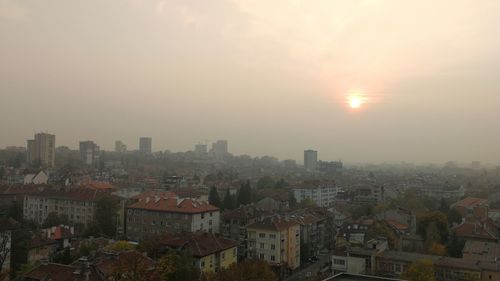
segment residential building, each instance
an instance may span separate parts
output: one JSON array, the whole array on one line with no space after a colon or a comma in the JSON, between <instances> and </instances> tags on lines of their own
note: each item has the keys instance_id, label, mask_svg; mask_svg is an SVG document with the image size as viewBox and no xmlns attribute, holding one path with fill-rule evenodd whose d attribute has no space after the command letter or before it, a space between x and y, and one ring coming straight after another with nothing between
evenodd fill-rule
<instances>
[{"instance_id":1,"label":"residential building","mask_svg":"<svg viewBox=\"0 0 500 281\"><path fill-rule=\"evenodd\" d=\"M100 148L92 141L81 141L79 145L80 158L81 160L85 165L94 166L98 165L100 156Z\"/></svg>"},{"instance_id":2,"label":"residential building","mask_svg":"<svg viewBox=\"0 0 500 281\"><path fill-rule=\"evenodd\" d=\"M322 207L328 207L333 206L338 191L338 187L336 186L335 182L331 181L306 181L302 183L292 187L294 196L297 202L299 203L307 199L312 200L317 206Z\"/></svg>"},{"instance_id":3,"label":"residential building","mask_svg":"<svg viewBox=\"0 0 500 281\"><path fill-rule=\"evenodd\" d=\"M301 253L303 257L315 257L319 256L321 250L327 249L327 238L334 238L334 233L328 232L329 228L327 226L327 217L318 211L311 209L301 209L290 213L290 217L300 225L300 233L301 243L307 251Z\"/></svg>"},{"instance_id":4,"label":"residential building","mask_svg":"<svg viewBox=\"0 0 500 281\"><path fill-rule=\"evenodd\" d=\"M33 184L37 185L42 184L47 184L49 179L49 176L43 171L41 171L36 174L29 174L25 175L24 180L24 184Z\"/></svg>"},{"instance_id":5,"label":"residential building","mask_svg":"<svg viewBox=\"0 0 500 281\"><path fill-rule=\"evenodd\" d=\"M27 140L27 161L32 164L39 164L45 167L55 167L55 135L44 133L36 133L33 140Z\"/></svg>"},{"instance_id":6,"label":"residential building","mask_svg":"<svg viewBox=\"0 0 500 281\"><path fill-rule=\"evenodd\" d=\"M197 231L193 233L184 233L176 235L172 237L167 236L159 240L160 247L165 247L177 250L186 250L193 258L193 262L196 268L203 272L215 272L228 267L234 263L237 263L237 248L239 242L222 237L222 235L218 234Z\"/></svg>"},{"instance_id":7,"label":"residential building","mask_svg":"<svg viewBox=\"0 0 500 281\"><path fill-rule=\"evenodd\" d=\"M296 221L285 218L276 216L264 218L263 220L247 225L248 241L248 252L247 257L256 259L265 260L273 266L285 267L290 270L294 270L300 266L300 226Z\"/></svg>"},{"instance_id":8,"label":"residential building","mask_svg":"<svg viewBox=\"0 0 500 281\"><path fill-rule=\"evenodd\" d=\"M183 231L187 232L202 231L219 233L220 229L220 212L218 208L204 201L200 201L190 198L180 198L173 194L165 194L158 196L158 195L142 197L140 195L137 202L127 206L127 219L126 236L133 240L139 241L151 236L165 233L167 231L181 232Z\"/></svg>"},{"instance_id":9,"label":"residential building","mask_svg":"<svg viewBox=\"0 0 500 281\"><path fill-rule=\"evenodd\" d=\"M465 195L465 188L461 185L439 184L421 184L423 185L418 185L413 188L417 193L419 195L423 197L429 197L440 200L442 199L453 200L458 200Z\"/></svg>"},{"instance_id":10,"label":"residential building","mask_svg":"<svg viewBox=\"0 0 500 281\"><path fill-rule=\"evenodd\" d=\"M316 171L317 167L318 160L317 155L317 151L309 149L304 151L304 168L308 171L312 171L310 172Z\"/></svg>"},{"instance_id":11,"label":"residential building","mask_svg":"<svg viewBox=\"0 0 500 281\"><path fill-rule=\"evenodd\" d=\"M208 151L207 145L205 144L196 144L195 147L194 151L195 153L198 157L207 155Z\"/></svg>"},{"instance_id":12,"label":"residential building","mask_svg":"<svg viewBox=\"0 0 500 281\"><path fill-rule=\"evenodd\" d=\"M343 168L343 163L340 161L318 161L317 163L317 167L318 171L328 176L330 176L337 175L341 173Z\"/></svg>"},{"instance_id":13,"label":"residential building","mask_svg":"<svg viewBox=\"0 0 500 281\"><path fill-rule=\"evenodd\" d=\"M228 144L227 140L218 140L212 144L211 154L212 154L215 159L220 160L224 159L224 157L228 155Z\"/></svg>"},{"instance_id":14,"label":"residential building","mask_svg":"<svg viewBox=\"0 0 500 281\"><path fill-rule=\"evenodd\" d=\"M365 184L361 184L351 187L354 191L354 197L353 202L357 204L363 205L376 204L381 203L385 201L385 190L384 186L373 183L369 183Z\"/></svg>"},{"instance_id":15,"label":"residential building","mask_svg":"<svg viewBox=\"0 0 500 281\"><path fill-rule=\"evenodd\" d=\"M240 260L247 256L247 242L248 238L246 226L261 220L261 219L272 214L256 207L255 205L245 205L233 210L228 210L222 213L221 232L225 238L231 239L239 242L238 249L238 256Z\"/></svg>"},{"instance_id":16,"label":"residential building","mask_svg":"<svg viewBox=\"0 0 500 281\"><path fill-rule=\"evenodd\" d=\"M115 152L118 153L125 153L127 150L127 146L122 141L118 140L116 141L115 142Z\"/></svg>"},{"instance_id":17,"label":"residential building","mask_svg":"<svg viewBox=\"0 0 500 281\"><path fill-rule=\"evenodd\" d=\"M465 221L460 224L455 226L451 229L454 234L459 237L469 240L484 242L498 242L500 238L499 232L491 219L488 219L483 221Z\"/></svg>"},{"instance_id":18,"label":"residential building","mask_svg":"<svg viewBox=\"0 0 500 281\"><path fill-rule=\"evenodd\" d=\"M95 221L97 204L98 200L105 197L114 198L118 201L122 199L120 198L98 190L94 190L86 188L40 188L36 191L25 195L23 207L23 215L24 219L31 221L38 225L42 225L49 214L54 213L58 215L66 215L71 224L81 224L86 226ZM118 212L117 223L118 233L123 233L123 199Z\"/></svg>"},{"instance_id":19,"label":"residential building","mask_svg":"<svg viewBox=\"0 0 500 281\"><path fill-rule=\"evenodd\" d=\"M140 154L147 155L151 154L152 152L152 138L150 137L140 137L139 142L139 150Z\"/></svg>"},{"instance_id":20,"label":"residential building","mask_svg":"<svg viewBox=\"0 0 500 281\"><path fill-rule=\"evenodd\" d=\"M468 260L477 261L496 262L500 260L500 244L493 242L485 242L479 241L467 240L462 251L463 258Z\"/></svg>"},{"instance_id":21,"label":"residential building","mask_svg":"<svg viewBox=\"0 0 500 281\"><path fill-rule=\"evenodd\" d=\"M365 274L366 262L365 258L354 257L350 256L345 256L333 255L331 263L332 265L332 273L337 274L343 272L355 274Z\"/></svg>"},{"instance_id":22,"label":"residential building","mask_svg":"<svg viewBox=\"0 0 500 281\"><path fill-rule=\"evenodd\" d=\"M468 197L452 204L450 208L456 211L465 219L473 219L482 221L488 218L489 206L490 203L488 199Z\"/></svg>"}]
</instances>

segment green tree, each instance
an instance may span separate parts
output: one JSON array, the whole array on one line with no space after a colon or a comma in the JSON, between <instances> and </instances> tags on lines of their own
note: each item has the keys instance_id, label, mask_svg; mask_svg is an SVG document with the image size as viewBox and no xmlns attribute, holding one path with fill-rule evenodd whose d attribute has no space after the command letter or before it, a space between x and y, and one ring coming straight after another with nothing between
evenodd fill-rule
<instances>
[{"instance_id":1,"label":"green tree","mask_svg":"<svg viewBox=\"0 0 500 281\"><path fill-rule=\"evenodd\" d=\"M447 250L448 254L452 257L458 258L462 258L462 253L465 243L465 239L461 237L456 236L453 232L450 238L447 246Z\"/></svg>"},{"instance_id":2,"label":"green tree","mask_svg":"<svg viewBox=\"0 0 500 281\"><path fill-rule=\"evenodd\" d=\"M62 251L60 252L53 257L53 262L58 263L69 265L72 261L72 259L70 249L71 248L67 247Z\"/></svg>"},{"instance_id":3,"label":"green tree","mask_svg":"<svg viewBox=\"0 0 500 281\"><path fill-rule=\"evenodd\" d=\"M408 269L405 275L405 279L406 278L410 281L436 281L435 277L434 268L433 264L431 260L421 259L423 260L418 260L412 263Z\"/></svg>"},{"instance_id":4,"label":"green tree","mask_svg":"<svg viewBox=\"0 0 500 281\"><path fill-rule=\"evenodd\" d=\"M399 239L394 230L390 227L383 221L375 221L369 229L367 233L367 239L374 239L380 236L385 237L387 238L389 246L392 249L399 249L400 243Z\"/></svg>"},{"instance_id":5,"label":"green tree","mask_svg":"<svg viewBox=\"0 0 500 281\"><path fill-rule=\"evenodd\" d=\"M251 188L250 183L249 181L246 181L246 183L242 184L238 192L237 197L237 202L238 206L242 205L246 205L251 203L252 192Z\"/></svg>"},{"instance_id":6,"label":"green tree","mask_svg":"<svg viewBox=\"0 0 500 281\"><path fill-rule=\"evenodd\" d=\"M162 281L194 281L199 279L200 273L193 265L193 261L191 255L186 252L182 252L178 253L172 250L171 250L159 260L158 265L158 269Z\"/></svg>"},{"instance_id":7,"label":"green tree","mask_svg":"<svg viewBox=\"0 0 500 281\"><path fill-rule=\"evenodd\" d=\"M212 186L209 193L209 202L210 204L220 208L222 206L220 198L216 187L214 186Z\"/></svg>"},{"instance_id":8,"label":"green tree","mask_svg":"<svg viewBox=\"0 0 500 281\"><path fill-rule=\"evenodd\" d=\"M222 203L223 209L228 209L230 210L235 208L235 201L233 197L230 193L229 188L226 192L225 196Z\"/></svg>"},{"instance_id":9,"label":"green tree","mask_svg":"<svg viewBox=\"0 0 500 281\"><path fill-rule=\"evenodd\" d=\"M265 176L261 178L257 181L257 189L261 189L274 188L275 186L275 181L269 176Z\"/></svg>"},{"instance_id":10,"label":"green tree","mask_svg":"<svg viewBox=\"0 0 500 281\"><path fill-rule=\"evenodd\" d=\"M68 216L64 214L59 214L55 212L52 212L48 214L46 219L44 220L43 227L48 227L57 226L63 224L63 225L67 225L69 221Z\"/></svg>"},{"instance_id":11,"label":"green tree","mask_svg":"<svg viewBox=\"0 0 500 281\"><path fill-rule=\"evenodd\" d=\"M100 233L108 237L114 237L116 234L116 224L117 220L118 204L119 204L118 200L110 196L104 196L97 201L96 206L96 224L99 229Z\"/></svg>"},{"instance_id":12,"label":"green tree","mask_svg":"<svg viewBox=\"0 0 500 281\"><path fill-rule=\"evenodd\" d=\"M288 183L282 178L276 182L275 187L275 188L279 189L286 188L288 185Z\"/></svg>"}]
</instances>

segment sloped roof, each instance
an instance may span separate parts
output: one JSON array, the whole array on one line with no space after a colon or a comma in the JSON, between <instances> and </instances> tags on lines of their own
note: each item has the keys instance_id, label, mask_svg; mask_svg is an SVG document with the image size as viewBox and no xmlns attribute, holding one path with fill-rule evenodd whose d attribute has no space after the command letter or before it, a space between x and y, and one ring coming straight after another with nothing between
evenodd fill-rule
<instances>
[{"instance_id":1,"label":"sloped roof","mask_svg":"<svg viewBox=\"0 0 500 281\"><path fill-rule=\"evenodd\" d=\"M138 202L128 206L127 208L132 209L138 209L147 210L168 212L185 213L199 213L217 211L220 209L208 203L203 201L199 201L188 198L184 199L179 199L175 197L151 196L153 197L141 197Z\"/></svg>"},{"instance_id":2,"label":"sloped roof","mask_svg":"<svg viewBox=\"0 0 500 281\"><path fill-rule=\"evenodd\" d=\"M489 204L489 200L488 199L469 197L467 197L451 205L452 208L458 207L471 208L472 208L483 205L487 205Z\"/></svg>"},{"instance_id":3,"label":"sloped roof","mask_svg":"<svg viewBox=\"0 0 500 281\"><path fill-rule=\"evenodd\" d=\"M280 231L286 229L290 227L299 225L299 223L298 222L294 220L277 217L267 217L260 221L247 225L247 229L258 229L265 230Z\"/></svg>"},{"instance_id":4,"label":"sloped roof","mask_svg":"<svg viewBox=\"0 0 500 281\"><path fill-rule=\"evenodd\" d=\"M170 247L177 248L188 248L191 252L193 256L198 257L202 257L229 249L238 246L238 242L233 240L227 239L218 234L203 232L196 232L194 233L184 234L173 236L167 236L160 240L160 244Z\"/></svg>"}]
</instances>

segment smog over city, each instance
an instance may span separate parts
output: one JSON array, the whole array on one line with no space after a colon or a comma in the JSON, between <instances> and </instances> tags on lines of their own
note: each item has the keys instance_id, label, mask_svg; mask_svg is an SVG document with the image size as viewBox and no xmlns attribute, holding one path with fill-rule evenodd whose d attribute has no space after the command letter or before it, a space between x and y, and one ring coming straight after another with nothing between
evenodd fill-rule
<instances>
[{"instance_id":1,"label":"smog over city","mask_svg":"<svg viewBox=\"0 0 500 281\"><path fill-rule=\"evenodd\" d=\"M0 281L500 281L500 1L496 0L142 0L0 0Z\"/></svg>"}]
</instances>

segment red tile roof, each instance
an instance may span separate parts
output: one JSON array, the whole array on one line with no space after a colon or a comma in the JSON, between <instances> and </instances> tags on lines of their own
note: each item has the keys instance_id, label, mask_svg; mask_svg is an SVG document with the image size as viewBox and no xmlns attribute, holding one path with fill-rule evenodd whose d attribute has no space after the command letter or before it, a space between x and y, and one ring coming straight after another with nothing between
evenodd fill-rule
<instances>
[{"instance_id":1,"label":"red tile roof","mask_svg":"<svg viewBox=\"0 0 500 281\"><path fill-rule=\"evenodd\" d=\"M495 241L499 239L498 233L493 229L495 228L490 226L488 221L482 222L471 222L467 221L451 229L458 236L468 238L472 238Z\"/></svg>"},{"instance_id":2,"label":"red tile roof","mask_svg":"<svg viewBox=\"0 0 500 281\"><path fill-rule=\"evenodd\" d=\"M96 201L104 197L109 197L120 198L113 195L109 195L108 193L97 190L90 189L78 187L73 188L46 188L29 194L29 196L33 196L40 197L61 199L81 201Z\"/></svg>"},{"instance_id":3,"label":"red tile roof","mask_svg":"<svg viewBox=\"0 0 500 281\"><path fill-rule=\"evenodd\" d=\"M220 209L206 202L194 200L189 198L183 199L179 199L176 197L172 197L156 196L148 197L136 196L139 197L139 201L126 207L132 209L139 209L157 211L167 212L186 213L193 213L191 214L199 213L217 211Z\"/></svg>"},{"instance_id":4,"label":"red tile roof","mask_svg":"<svg viewBox=\"0 0 500 281\"><path fill-rule=\"evenodd\" d=\"M76 269L74 266L58 264L52 263L40 265L23 276L25 278L32 280L36 280L43 281L47 280L56 281L83 281L87 278L82 274L75 274ZM98 277L92 270L88 280L91 281L99 281Z\"/></svg>"},{"instance_id":5,"label":"red tile roof","mask_svg":"<svg viewBox=\"0 0 500 281\"><path fill-rule=\"evenodd\" d=\"M407 230L409 229L409 225L397 222L398 221L392 220L386 220L386 221L393 229L401 231Z\"/></svg>"},{"instance_id":6,"label":"red tile roof","mask_svg":"<svg viewBox=\"0 0 500 281\"><path fill-rule=\"evenodd\" d=\"M86 188L89 188L95 190L101 190L105 191L110 190L114 188L112 184L107 182L104 182L92 181L85 185Z\"/></svg>"},{"instance_id":7,"label":"red tile roof","mask_svg":"<svg viewBox=\"0 0 500 281\"><path fill-rule=\"evenodd\" d=\"M451 207L460 207L471 208L482 205L487 205L489 204L489 200L488 199L478 198L468 197L453 204L452 205Z\"/></svg>"},{"instance_id":8,"label":"red tile roof","mask_svg":"<svg viewBox=\"0 0 500 281\"><path fill-rule=\"evenodd\" d=\"M160 240L160 244L168 247L177 248L188 248L191 252L193 256L198 257L203 257L208 255L226 250L238 246L238 242L236 241L224 238L219 234L210 233L204 232L196 232L194 233L184 234L172 237L173 236L167 236L163 239Z\"/></svg>"}]
</instances>

